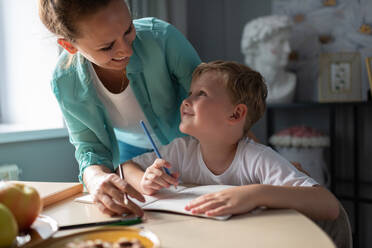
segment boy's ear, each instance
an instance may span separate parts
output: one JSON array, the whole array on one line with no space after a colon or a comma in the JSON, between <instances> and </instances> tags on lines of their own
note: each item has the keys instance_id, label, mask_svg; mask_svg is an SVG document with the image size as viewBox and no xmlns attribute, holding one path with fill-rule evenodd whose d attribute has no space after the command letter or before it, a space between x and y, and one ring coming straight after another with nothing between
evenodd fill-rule
<instances>
[{"instance_id":1,"label":"boy's ear","mask_svg":"<svg viewBox=\"0 0 372 248\"><path fill-rule=\"evenodd\" d=\"M229 121L234 123L238 122L242 120L245 120L247 112L247 106L244 104L238 104L235 108L233 114L229 117Z\"/></svg>"},{"instance_id":2,"label":"boy's ear","mask_svg":"<svg viewBox=\"0 0 372 248\"><path fill-rule=\"evenodd\" d=\"M61 38L60 37L57 41L59 45L63 47L65 49L71 54L75 54L78 50L68 41L65 39Z\"/></svg>"}]
</instances>

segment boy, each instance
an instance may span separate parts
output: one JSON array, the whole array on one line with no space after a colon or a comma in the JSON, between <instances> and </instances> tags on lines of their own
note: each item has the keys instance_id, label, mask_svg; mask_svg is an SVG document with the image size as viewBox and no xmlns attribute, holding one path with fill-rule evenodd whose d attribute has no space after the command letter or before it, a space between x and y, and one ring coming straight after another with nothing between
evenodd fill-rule
<instances>
[{"instance_id":1,"label":"boy","mask_svg":"<svg viewBox=\"0 0 372 248\"><path fill-rule=\"evenodd\" d=\"M314 219L336 219L339 213L338 202L330 192L316 183L313 179L295 169L291 164L270 148L257 143L245 136L253 124L259 120L264 113L266 105L267 88L260 74L246 66L233 62L216 61L199 65L194 71L189 96L183 102L180 109L181 113L181 122L179 127L182 132L191 136L176 139L170 144L160 149L163 159L156 159L155 153L147 153L134 158L123 166L127 181L143 194L152 195L162 188L178 184L178 180L186 184L225 184L238 186L219 192L205 195L191 201L185 208L195 214L205 214L209 216L244 213L252 210L257 207L264 206L271 208L289 208L294 209ZM171 176L164 173L163 166L173 171Z\"/></svg>"}]
</instances>

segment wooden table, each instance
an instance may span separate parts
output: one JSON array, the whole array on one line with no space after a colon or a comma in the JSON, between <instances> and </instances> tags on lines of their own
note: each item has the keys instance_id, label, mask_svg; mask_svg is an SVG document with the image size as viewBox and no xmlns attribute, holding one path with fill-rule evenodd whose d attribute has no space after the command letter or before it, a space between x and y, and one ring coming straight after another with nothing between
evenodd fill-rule
<instances>
[{"instance_id":1,"label":"wooden table","mask_svg":"<svg viewBox=\"0 0 372 248\"><path fill-rule=\"evenodd\" d=\"M143 219L143 223L132 226L135 227L143 227L153 232L159 237L162 247L194 248L199 247L277 247L275 248L322 247L327 248L335 247L331 240L318 226L309 219L301 214L293 210L267 210L253 214L246 214L235 216L226 221L221 221L203 218L166 213L162 212L146 211ZM67 225L98 221L112 220L109 216L102 214L94 204L86 204L74 201L78 194L48 207L43 210L42 214L47 215L53 218L61 225ZM59 237L87 229L78 229L77 230L59 231L53 237Z\"/></svg>"}]
</instances>

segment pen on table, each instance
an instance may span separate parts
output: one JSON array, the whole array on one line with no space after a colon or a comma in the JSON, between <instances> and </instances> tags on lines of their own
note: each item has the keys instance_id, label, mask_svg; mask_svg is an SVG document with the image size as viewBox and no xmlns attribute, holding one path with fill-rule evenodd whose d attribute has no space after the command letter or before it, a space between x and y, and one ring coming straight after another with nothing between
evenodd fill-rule
<instances>
[{"instance_id":1,"label":"pen on table","mask_svg":"<svg viewBox=\"0 0 372 248\"><path fill-rule=\"evenodd\" d=\"M124 180L124 177L121 164L119 164L119 174L121 179ZM127 205L128 205L128 197L126 192L124 192L124 204Z\"/></svg>"},{"instance_id":2,"label":"pen on table","mask_svg":"<svg viewBox=\"0 0 372 248\"><path fill-rule=\"evenodd\" d=\"M71 225L62 226L58 227L58 230L63 231L61 230L66 230L78 228L82 228L98 226L107 225L132 225L142 223L142 221L141 217L137 217L133 218L130 218L115 220L99 222L86 223Z\"/></svg>"},{"instance_id":3,"label":"pen on table","mask_svg":"<svg viewBox=\"0 0 372 248\"><path fill-rule=\"evenodd\" d=\"M156 153L157 157L161 159L162 158L149 132L143 120L141 120L140 123L145 133L150 141L151 144L153 148L155 153ZM169 170L167 169L169 168L164 167L165 172L170 176L172 176Z\"/></svg>"}]
</instances>

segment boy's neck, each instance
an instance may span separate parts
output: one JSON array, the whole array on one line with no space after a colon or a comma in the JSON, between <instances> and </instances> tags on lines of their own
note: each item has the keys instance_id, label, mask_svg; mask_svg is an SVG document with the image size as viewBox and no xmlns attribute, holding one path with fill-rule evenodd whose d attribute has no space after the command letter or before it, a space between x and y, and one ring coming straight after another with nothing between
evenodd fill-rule
<instances>
[{"instance_id":1,"label":"boy's neck","mask_svg":"<svg viewBox=\"0 0 372 248\"><path fill-rule=\"evenodd\" d=\"M239 142L219 142L211 141L213 142L201 141L199 139L200 145L202 158L208 169L215 175L219 175L225 172L230 166L235 157L238 145Z\"/></svg>"}]
</instances>

